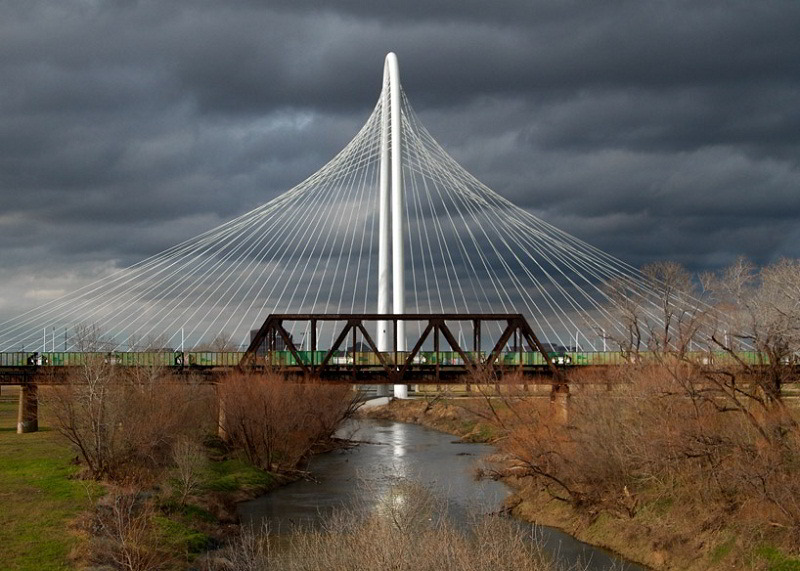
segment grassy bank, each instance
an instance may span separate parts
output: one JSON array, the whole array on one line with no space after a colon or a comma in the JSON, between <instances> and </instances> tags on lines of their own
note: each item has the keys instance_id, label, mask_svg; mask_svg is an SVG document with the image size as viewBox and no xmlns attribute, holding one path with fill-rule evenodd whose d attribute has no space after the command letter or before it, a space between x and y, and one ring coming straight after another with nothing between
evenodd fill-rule
<instances>
[{"instance_id":1,"label":"grassy bank","mask_svg":"<svg viewBox=\"0 0 800 571\"><path fill-rule=\"evenodd\" d=\"M203 552L224 545L239 532L236 503L257 497L301 475L300 466L309 455L332 445L331 434L350 409L351 392L347 387L321 388L314 385L287 385L279 378L231 379L224 398L228 442L217 437L217 401L213 388L200 384L176 385L156 370L117 371L101 363L101 374L58 387L40 386L39 432L16 435L18 388L3 386L0 403L0 569L58 569L111 566L145 570L186 568ZM90 393L89 384L99 377L102 387ZM305 398L290 398L300 392Z\"/></svg>"},{"instance_id":2,"label":"grassy bank","mask_svg":"<svg viewBox=\"0 0 800 571\"><path fill-rule=\"evenodd\" d=\"M72 524L81 512L91 507L90 495L98 495L98 486L72 478L79 469L70 461L75 457L55 431L49 427L47 413L43 411L40 432L20 435L16 434L17 405L16 401L17 387L3 387L0 399L0 507L0 560L4 569L19 569L42 570L70 568L70 553L80 549L86 537Z\"/></svg>"},{"instance_id":3,"label":"grassy bank","mask_svg":"<svg viewBox=\"0 0 800 571\"><path fill-rule=\"evenodd\" d=\"M110 503L110 497L122 491L118 487L77 478L81 468L75 461L75 454L60 434L52 428L52 417L46 405L40 407L40 431L27 434L16 434L17 406L17 387L3 387L0 397L0 549L1 568L12 570L51 570L72 568L84 565L92 541L88 529L97 506ZM179 561L188 561L206 549L221 543L230 535L234 527L236 502L255 497L282 483L284 479L256 468L243 459L228 453L212 441L206 449L210 460L199 473L196 493L184 504L177 503L172 496L169 473L146 493L154 498L156 509L150 513L153 532L151 539L162 552L162 559L179 566Z\"/></svg>"},{"instance_id":4,"label":"grassy bank","mask_svg":"<svg viewBox=\"0 0 800 571\"><path fill-rule=\"evenodd\" d=\"M534 477L515 478L512 473L521 466L513 448L518 423L535 418L542 423L547 416L548 399L532 398L527 406L537 409L537 413L526 416L520 415L522 399L514 403L506 399L477 398L433 398L391 402L388 406L365 411L368 416L415 423L457 435L470 441L482 441L498 444L498 471L517 490L511 501L514 513L523 519L563 530L583 541L606 548L656 569L763 569L773 571L800 570L800 560L793 551L791 535L783 523L770 518L762 505L750 500L737 503L722 503L698 482L676 478L672 489L658 484L641 484L635 491L635 501L628 512L607 508L598 501L591 505L554 499L555 495ZM571 430L563 427L551 433L555 439L559 430Z\"/></svg>"},{"instance_id":5,"label":"grassy bank","mask_svg":"<svg viewBox=\"0 0 800 571\"><path fill-rule=\"evenodd\" d=\"M162 561L167 568L182 568L206 551L224 544L238 532L237 503L258 497L287 482L289 478L261 470L237 454L232 454L218 441L210 440L205 447L209 461L199 470L197 488L183 503L179 500L173 478L168 474L149 492L154 494L154 510L151 515L150 522L154 535L152 548L156 551L162 551Z\"/></svg>"}]
</instances>

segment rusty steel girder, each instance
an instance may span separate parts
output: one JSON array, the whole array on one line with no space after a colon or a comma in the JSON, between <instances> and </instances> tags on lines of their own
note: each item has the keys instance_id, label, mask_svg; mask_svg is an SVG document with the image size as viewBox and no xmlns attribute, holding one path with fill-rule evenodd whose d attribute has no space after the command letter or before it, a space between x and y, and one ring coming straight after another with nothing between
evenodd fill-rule
<instances>
[{"instance_id":1,"label":"rusty steel girder","mask_svg":"<svg viewBox=\"0 0 800 571\"><path fill-rule=\"evenodd\" d=\"M516 344L521 354L523 338L532 347L541 353L555 384L560 385L565 383L562 372L551 362L543 346L522 314L478 314L472 313L416 314L270 314L253 338L239 365L240 370L247 370L257 366L257 350L266 343L268 355L276 350L278 336L282 339L284 348L295 358L300 374L324 377L341 377L349 375L354 381L358 379L359 372L355 357L356 336L360 332L389 382L397 384L419 377L419 370L412 375L412 364L427 338L433 333L434 352L440 353L440 334L455 353L463 359L462 375L475 371L493 374L497 366L495 362L512 335L518 340ZM308 322L311 334L311 352L317 352L316 328L318 322L345 322L321 363L305 363L283 323L288 322ZM402 360L398 359L397 323L402 321L425 322L425 327L409 352ZM391 323L393 331L392 351L380 352L364 323L383 321ZM481 359L481 327L483 322L502 322L506 324L493 348L485 359ZM448 321L470 322L472 326L473 348L472 355L460 345L447 324ZM353 335L353 362L349 371L331 365L331 360L349 334ZM443 374L438 358L428 372L434 381L440 381ZM387 359L392 353L395 358ZM520 364L520 371L526 372Z\"/></svg>"}]
</instances>

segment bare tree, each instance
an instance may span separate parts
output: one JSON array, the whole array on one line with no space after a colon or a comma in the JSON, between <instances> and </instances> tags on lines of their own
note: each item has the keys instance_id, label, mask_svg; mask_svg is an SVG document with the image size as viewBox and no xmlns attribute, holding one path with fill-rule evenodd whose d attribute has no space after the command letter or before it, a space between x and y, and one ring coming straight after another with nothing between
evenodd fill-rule
<instances>
[{"instance_id":1,"label":"bare tree","mask_svg":"<svg viewBox=\"0 0 800 571\"><path fill-rule=\"evenodd\" d=\"M76 351L84 353L93 352L99 352L108 350L114 344L102 338L104 333L102 328L96 324L92 323L80 323L72 329L71 344Z\"/></svg>"},{"instance_id":2,"label":"bare tree","mask_svg":"<svg viewBox=\"0 0 800 571\"><path fill-rule=\"evenodd\" d=\"M212 392L192 383L175 384L169 375L159 375L159 369L146 367L124 368L112 364L101 355L86 355L84 365L73 371L62 385L56 386L50 392L51 409L56 419L56 427L75 448L92 478L116 480L145 477L169 464L172 443L182 436L200 437L203 431L209 429L208 421Z\"/></svg>"},{"instance_id":3,"label":"bare tree","mask_svg":"<svg viewBox=\"0 0 800 571\"><path fill-rule=\"evenodd\" d=\"M706 348L708 344L709 328L713 315L701 297L707 295L705 284L702 292L698 291L689 272L676 262L662 261L643 266L642 271L647 280L644 284L623 279L610 280L604 287L610 305L609 310L613 322L600 333L619 346L620 350L631 356L632 361L638 361L639 352L646 349L658 357L668 356L683 359L692 348Z\"/></svg>"},{"instance_id":4,"label":"bare tree","mask_svg":"<svg viewBox=\"0 0 800 571\"><path fill-rule=\"evenodd\" d=\"M194 440L184 436L177 439L172 446L172 457L175 467L177 490L180 497L179 501L181 505L185 504L189 496L199 489L202 469L207 463L207 458L201 444Z\"/></svg>"},{"instance_id":5,"label":"bare tree","mask_svg":"<svg viewBox=\"0 0 800 571\"><path fill-rule=\"evenodd\" d=\"M728 319L722 331L718 331L714 338L716 347L728 353L732 360L736 361L749 378L755 379L767 403L778 403L781 398L781 388L786 379L792 375L794 363L800 353L800 260L783 259L757 272L751 263L744 258L740 258L720 275L714 286L715 300ZM742 358L740 352L746 348L756 351L757 362Z\"/></svg>"},{"instance_id":6,"label":"bare tree","mask_svg":"<svg viewBox=\"0 0 800 571\"><path fill-rule=\"evenodd\" d=\"M643 293L638 285L627 280L615 279L606 284L606 292L611 303L610 313L616 317L623 327L621 332L612 323L602 334L608 339L618 345L620 350L635 361L644 344L644 321L645 313L642 305Z\"/></svg>"},{"instance_id":7,"label":"bare tree","mask_svg":"<svg viewBox=\"0 0 800 571\"><path fill-rule=\"evenodd\" d=\"M659 308L659 313L646 320L648 332L648 343L651 350L662 353L674 353L681 359L691 348L692 342L704 342L698 334L704 323L706 312L689 272L680 264L670 261L660 261L642 267L642 273L651 280L652 289L650 295L653 305Z\"/></svg>"},{"instance_id":8,"label":"bare tree","mask_svg":"<svg viewBox=\"0 0 800 571\"><path fill-rule=\"evenodd\" d=\"M223 332L216 336L211 342L198 344L194 347L194 351L230 352L237 351L239 346L233 341L233 337L230 333Z\"/></svg>"},{"instance_id":9,"label":"bare tree","mask_svg":"<svg viewBox=\"0 0 800 571\"><path fill-rule=\"evenodd\" d=\"M221 352L225 352L236 351L238 348L234 342L232 335L224 332L215 337L211 344L213 351Z\"/></svg>"},{"instance_id":10,"label":"bare tree","mask_svg":"<svg viewBox=\"0 0 800 571\"><path fill-rule=\"evenodd\" d=\"M758 294L752 302L754 316L759 316L755 321L758 327L749 333L759 350L766 354L768 361L768 374L763 387L769 399L780 399L781 385L790 374L794 359L800 354L800 260L783 259L763 269L760 274L761 282Z\"/></svg>"}]
</instances>

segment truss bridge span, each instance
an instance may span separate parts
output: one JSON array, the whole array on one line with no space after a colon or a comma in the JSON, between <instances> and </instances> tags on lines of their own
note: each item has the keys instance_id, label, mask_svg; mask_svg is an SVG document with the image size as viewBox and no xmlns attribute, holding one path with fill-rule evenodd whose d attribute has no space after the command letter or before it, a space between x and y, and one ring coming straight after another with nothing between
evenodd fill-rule
<instances>
[{"instance_id":1,"label":"truss bridge span","mask_svg":"<svg viewBox=\"0 0 800 571\"><path fill-rule=\"evenodd\" d=\"M633 354L622 351L582 351L559 348L539 341L524 316L517 314L277 314L267 317L246 351L184 351L0 352L0 384L11 385L33 382L44 384L63 382L71 370L97 363L120 367L160 367L177 375L195 376L214 382L220 377L235 371L262 373L271 372L293 377L306 377L339 382L380 384L411 383L462 384L472 382L492 382L512 373L521 375L531 384L561 384L566 373L571 370L620 366L639 361L653 360L656 356L646 351ZM738 353L734 356L721 352L695 351L685 357L702 365L717 365L736 360L752 365L765 364L764 356L752 351ZM380 352L370 332L378 321L389 323L393 334L390 350ZM400 323L415 324L419 334L416 339L410 336L409 350L399 350L396 340ZM338 333L328 347L321 347L314 333L323 322L332 323ZM299 326L313 332L298 345L289 331ZM501 333L487 340L483 337L486 323L492 323ZM471 329L471 344L460 341L465 324ZM461 325L459 336L454 335L454 322Z\"/></svg>"}]
</instances>

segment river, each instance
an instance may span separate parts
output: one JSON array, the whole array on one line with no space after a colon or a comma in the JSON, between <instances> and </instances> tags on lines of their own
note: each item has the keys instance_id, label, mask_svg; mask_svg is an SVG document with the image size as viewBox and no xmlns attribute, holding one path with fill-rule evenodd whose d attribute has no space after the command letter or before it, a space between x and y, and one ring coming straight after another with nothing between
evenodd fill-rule
<instances>
[{"instance_id":1,"label":"river","mask_svg":"<svg viewBox=\"0 0 800 571\"><path fill-rule=\"evenodd\" d=\"M491 446L459 442L455 437L417 425L391 421L364 419L350 422L340 430L339 436L359 441L359 446L315 456L308 467L314 479L297 481L254 500L239 504L239 514L243 522L258 524L265 522L277 533L288 533L294 525L315 525L341 507L367 509L377 506L392 484L399 478L410 479L423 485L445 502L451 519L458 521L465 518L468 513L497 511L511 491L504 483L487 480L475 481L475 471L493 450ZM558 530L538 527L536 532L545 550L566 563L582 562L587 570L596 571L611 569L644 570L640 566L620 559L600 549L585 544Z\"/></svg>"}]
</instances>

